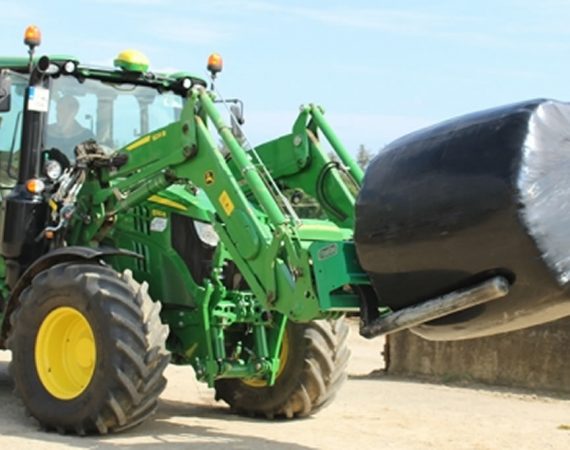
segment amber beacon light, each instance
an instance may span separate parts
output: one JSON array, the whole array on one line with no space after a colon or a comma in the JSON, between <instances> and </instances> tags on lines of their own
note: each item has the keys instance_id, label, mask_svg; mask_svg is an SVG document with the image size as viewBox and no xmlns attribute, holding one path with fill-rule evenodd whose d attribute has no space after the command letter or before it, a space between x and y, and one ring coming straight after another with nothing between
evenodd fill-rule
<instances>
[{"instance_id":1,"label":"amber beacon light","mask_svg":"<svg viewBox=\"0 0 570 450\"><path fill-rule=\"evenodd\" d=\"M207 69L212 75L214 77L220 72L222 71L223 67L223 60L220 54L216 53L212 53L209 57L208 60Z\"/></svg>"},{"instance_id":2,"label":"amber beacon light","mask_svg":"<svg viewBox=\"0 0 570 450\"><path fill-rule=\"evenodd\" d=\"M26 28L24 35L24 44L30 47L35 47L41 45L41 31L36 25L31 25Z\"/></svg>"}]
</instances>

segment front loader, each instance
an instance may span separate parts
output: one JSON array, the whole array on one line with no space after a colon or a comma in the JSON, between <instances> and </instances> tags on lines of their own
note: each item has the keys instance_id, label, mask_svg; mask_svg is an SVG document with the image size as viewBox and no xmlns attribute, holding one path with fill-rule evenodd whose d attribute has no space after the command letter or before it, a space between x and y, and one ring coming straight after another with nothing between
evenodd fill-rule
<instances>
[{"instance_id":1,"label":"front loader","mask_svg":"<svg viewBox=\"0 0 570 450\"><path fill-rule=\"evenodd\" d=\"M12 351L11 371L17 392L30 412L44 428L79 434L116 432L138 425L154 411L165 384L163 372L168 363L192 365L198 379L215 388L216 396L237 412L271 418L309 416L329 403L343 381L348 359L346 313L361 314L361 333L367 338L429 323L468 331L469 317L452 318L507 297L516 277L506 268L496 268L439 285L402 306L384 298L379 278L397 275L389 266L376 270L376 257L385 262L386 256L373 250L377 244L394 242L400 222L384 223L371 233L355 216L355 205L370 201L370 186L378 180L364 175L327 123L322 108L312 105L303 106L289 134L253 148L237 126L242 120L240 108L234 108L231 127L223 120L217 105L226 103L203 79L190 73L163 74L150 72L145 56L132 50L118 54L114 68L93 67L67 56L34 57L39 38L32 27L25 35L31 58L0 58L0 157L3 200L2 241L2 311L1 346ZM291 199L300 195L312 198L321 206L321 218L300 217ZM213 82L221 67L221 58L215 54L208 63ZM388 219L397 206L392 203L381 219ZM356 246L352 235L355 227L362 237ZM362 185L367 195L356 201Z\"/></svg>"},{"instance_id":2,"label":"front loader","mask_svg":"<svg viewBox=\"0 0 570 450\"><path fill-rule=\"evenodd\" d=\"M168 362L193 365L197 378L214 387L217 396L239 412L270 417L308 416L329 402L344 379L349 352L346 346L347 327L341 319L343 311L358 311L361 298L357 289L370 283L358 265L352 235L355 193L363 174L337 140L317 106L303 106L291 134L255 149L241 145L216 109L220 100L207 87L207 81L186 72L168 75L149 73L143 54L128 50L117 57L114 70L85 66L72 57L6 58L0 61L5 92L2 130L12 134L3 156L5 183L3 228L2 235L4 315L0 343L12 351L11 371L18 393L28 410L45 428L82 434L120 431L140 423L153 412L165 383L163 372ZM324 219L300 219L283 191L304 192L323 203ZM332 162L317 135L325 132L344 163ZM65 118L65 105L75 105L74 118ZM213 75L219 70L215 58L209 63ZM90 132L93 138L73 140Z\"/></svg>"}]
</instances>

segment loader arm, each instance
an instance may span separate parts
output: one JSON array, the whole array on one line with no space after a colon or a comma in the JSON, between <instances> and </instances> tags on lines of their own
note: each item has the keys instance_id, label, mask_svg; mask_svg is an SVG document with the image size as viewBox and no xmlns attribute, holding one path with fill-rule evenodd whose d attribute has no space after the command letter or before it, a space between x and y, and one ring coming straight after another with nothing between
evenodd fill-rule
<instances>
[{"instance_id":1,"label":"loader arm","mask_svg":"<svg viewBox=\"0 0 570 450\"><path fill-rule=\"evenodd\" d=\"M321 107L312 104L302 106L291 133L260 145L247 151L253 161L258 161L268 170L268 176L282 188L300 190L317 201L327 219L339 226L350 230L354 230L354 214L355 198L363 179L363 171L346 150L326 120ZM241 175L231 160L229 164L235 177L239 179Z\"/></svg>"},{"instance_id":2,"label":"loader arm","mask_svg":"<svg viewBox=\"0 0 570 450\"><path fill-rule=\"evenodd\" d=\"M329 312L341 308L357 309L358 296L341 288L345 285L368 284L368 278L358 265L352 241L314 242L300 238L301 222L285 213L263 179L258 166L253 164L251 156L241 147L219 115L209 92L202 87L192 89L179 121L142 137L122 149L119 153L128 157L127 162L117 170L92 168L79 196L77 213L72 226L71 244L89 242L96 246L112 227L118 214L140 203L174 183L183 183L190 189L202 189L216 210L210 219L222 241L263 309L277 311L294 320L306 321L325 316ZM312 124L304 125L310 111L304 111L295 126L303 136L305 159L312 158L314 170L291 174L291 185L304 186L311 192L310 177L324 168L328 162L318 143L309 139ZM352 225L354 197L337 174L333 173L326 188L340 198L341 212L346 216L338 224ZM207 127L208 121L213 123L230 152L231 162L241 175L241 179L235 177ZM329 270L336 266L346 268L342 274ZM269 144L262 152L267 155L273 144ZM254 198L251 202L245 194Z\"/></svg>"},{"instance_id":3,"label":"loader arm","mask_svg":"<svg viewBox=\"0 0 570 450\"><path fill-rule=\"evenodd\" d=\"M324 117L322 108L312 104L303 107L293 126L292 133L259 146L255 149L270 173L272 178L285 188L300 189L318 202L329 220L341 227L354 229L354 215L355 197L362 182L363 171L346 150ZM327 152L325 146L328 142L331 151Z\"/></svg>"}]
</instances>

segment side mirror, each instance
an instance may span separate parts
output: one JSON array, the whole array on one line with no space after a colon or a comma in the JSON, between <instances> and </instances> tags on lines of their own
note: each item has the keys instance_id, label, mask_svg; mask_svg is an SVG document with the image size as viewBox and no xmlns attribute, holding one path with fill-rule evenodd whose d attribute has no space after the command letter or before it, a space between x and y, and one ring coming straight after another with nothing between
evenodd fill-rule
<instances>
[{"instance_id":1,"label":"side mirror","mask_svg":"<svg viewBox=\"0 0 570 450\"><path fill-rule=\"evenodd\" d=\"M10 111L11 105L11 80L5 73L0 76L0 112L6 112Z\"/></svg>"},{"instance_id":2,"label":"side mirror","mask_svg":"<svg viewBox=\"0 0 570 450\"><path fill-rule=\"evenodd\" d=\"M244 107L243 102L239 99L233 98L223 100L217 99L213 101L216 103L222 103L229 104L231 129L232 133L236 139L240 140L244 139L244 135L241 129L241 125L245 124L244 113Z\"/></svg>"},{"instance_id":3,"label":"side mirror","mask_svg":"<svg viewBox=\"0 0 570 450\"><path fill-rule=\"evenodd\" d=\"M242 101L236 100L235 103L230 106L231 116L231 126L233 135L239 140L243 139L244 137L241 127L245 122L244 118L243 105Z\"/></svg>"}]
</instances>

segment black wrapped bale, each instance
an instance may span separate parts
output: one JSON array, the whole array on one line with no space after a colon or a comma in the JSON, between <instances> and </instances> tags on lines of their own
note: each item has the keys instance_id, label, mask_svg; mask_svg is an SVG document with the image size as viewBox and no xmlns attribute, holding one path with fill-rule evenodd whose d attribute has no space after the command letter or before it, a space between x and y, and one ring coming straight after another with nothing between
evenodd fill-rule
<instances>
[{"instance_id":1,"label":"black wrapped bale","mask_svg":"<svg viewBox=\"0 0 570 450\"><path fill-rule=\"evenodd\" d=\"M471 338L519 329L570 315L570 295L568 291L570 276L570 104L549 100L535 100L468 115L404 136L386 147L370 164L357 202L355 239L360 263L370 275L381 303L397 310L475 283L498 274L506 276L513 285L507 297L457 313L415 328L414 332L429 339L448 340Z\"/></svg>"}]
</instances>

